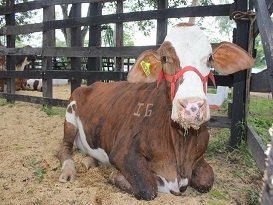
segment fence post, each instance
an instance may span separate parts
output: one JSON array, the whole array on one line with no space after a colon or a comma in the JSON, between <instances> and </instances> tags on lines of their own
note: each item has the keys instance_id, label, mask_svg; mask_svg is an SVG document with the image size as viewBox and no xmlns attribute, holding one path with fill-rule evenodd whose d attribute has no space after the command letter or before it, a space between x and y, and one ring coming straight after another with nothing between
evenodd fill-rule
<instances>
[{"instance_id":1,"label":"fence post","mask_svg":"<svg viewBox=\"0 0 273 205\"><path fill-rule=\"evenodd\" d=\"M231 124L231 131L230 146L235 147L239 144L241 140L246 138L246 118L245 120L246 115L245 111L246 95L246 87L247 71L245 70L234 74L233 93L232 113L231 116L232 117ZM248 38L246 38L248 35L248 21L237 20L237 27L235 35L235 43L247 51L248 49ZM246 0L236 1L237 10L245 12L247 11L248 1Z\"/></svg>"},{"instance_id":2,"label":"fence post","mask_svg":"<svg viewBox=\"0 0 273 205\"><path fill-rule=\"evenodd\" d=\"M161 44L164 40L167 34L167 19L160 19L158 20L157 21L157 28L156 45L157 45ZM158 0L157 3L158 10L161 9L167 9L168 7L168 0Z\"/></svg>"},{"instance_id":3,"label":"fence post","mask_svg":"<svg viewBox=\"0 0 273 205\"><path fill-rule=\"evenodd\" d=\"M7 55L6 60L6 70L15 70L15 65L14 56ZM7 79L7 93L15 94L15 78L9 78L11 79ZM8 26L15 26L15 13L10 13L12 14L7 14L5 17L7 27ZM10 48L14 48L15 46L15 35L7 35L7 47ZM14 0L9 0L7 1L6 2L6 6L14 6ZM14 103L14 100L7 99L8 102L13 103Z\"/></svg>"},{"instance_id":4,"label":"fence post","mask_svg":"<svg viewBox=\"0 0 273 205\"><path fill-rule=\"evenodd\" d=\"M71 47L81 47L81 27L74 27L72 28L71 29ZM80 71L81 69L81 58L77 57L71 57L71 70ZM72 18L82 17L81 16L81 4L72 4ZM75 75L71 81L71 93L78 87L80 87L82 79L76 76Z\"/></svg>"},{"instance_id":5,"label":"fence post","mask_svg":"<svg viewBox=\"0 0 273 205\"><path fill-rule=\"evenodd\" d=\"M95 46L101 46L101 25L93 25L89 27L89 42L88 46L90 47ZM99 57L89 57L87 63L87 69L90 71L101 71L101 58ZM90 16L97 16L102 15L102 4L100 3L91 3L90 9ZM89 85L93 83L95 81L88 79L87 81L87 85Z\"/></svg>"},{"instance_id":6,"label":"fence post","mask_svg":"<svg viewBox=\"0 0 273 205\"><path fill-rule=\"evenodd\" d=\"M267 74L272 97L273 97L273 38L272 34L273 30L273 24L271 19L271 15L272 11L269 11L268 7L267 6L267 1L261 1L255 0L253 1L254 5L255 9L256 9L257 23L261 37L264 50L265 59L266 59L267 70Z\"/></svg>"},{"instance_id":7,"label":"fence post","mask_svg":"<svg viewBox=\"0 0 273 205\"><path fill-rule=\"evenodd\" d=\"M122 22L120 23L116 23L115 36L116 36L115 41L116 39L115 46L118 47L123 46L123 24ZM124 58L120 57L116 57L115 62L115 70L118 71L124 71ZM117 8L116 13L123 13L123 0L119 1L117 1Z\"/></svg>"},{"instance_id":8,"label":"fence post","mask_svg":"<svg viewBox=\"0 0 273 205\"><path fill-rule=\"evenodd\" d=\"M43 90L43 97L51 98L53 97L52 90L52 79L48 79L46 75L46 71L48 70L52 70L52 57L42 56L42 69L43 73L44 73L42 86ZM43 47L55 47L55 39L54 30L45 30L47 31L43 31ZM55 6L48 6L43 8L43 20L44 22L54 20L55 18Z\"/></svg>"}]
</instances>

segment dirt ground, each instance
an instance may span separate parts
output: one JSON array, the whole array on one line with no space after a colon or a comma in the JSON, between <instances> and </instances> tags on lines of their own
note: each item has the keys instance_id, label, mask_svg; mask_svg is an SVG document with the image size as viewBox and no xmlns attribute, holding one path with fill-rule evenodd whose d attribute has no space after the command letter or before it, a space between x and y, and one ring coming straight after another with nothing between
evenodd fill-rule
<instances>
[{"instance_id":1,"label":"dirt ground","mask_svg":"<svg viewBox=\"0 0 273 205\"><path fill-rule=\"evenodd\" d=\"M113 169L108 167L100 167L85 169L81 162L84 158L81 153L75 152L73 156L77 171L77 178L75 183L59 183L58 179L60 172L60 165L58 160L55 156L63 136L63 123L64 119L58 115L50 116L43 112L40 105L17 102L13 105L6 105L0 106L0 157L1 161L0 166L0 204L10 205L17 204L23 205L36 204L59 204L77 205L88 204L115 204L113 205L126 204L137 205L142 204L161 205L170 204L174 205L179 204L195 205L204 204L247 204L247 198L245 190L249 188L251 184L261 184L261 175L254 169L249 176L236 177L234 170L240 169L240 164L232 163L225 159L229 156L224 155L220 157L212 157L208 160L215 172L215 182L212 193L200 194L190 188L186 192L183 196L177 196L159 193L158 197L154 200L149 202L136 200L134 197L122 191L110 184L108 178ZM55 86L53 94L55 98L68 99L70 88L67 86ZM19 91L20 94L28 93L31 91ZM38 92L32 92L36 95L42 95Z\"/></svg>"}]
</instances>

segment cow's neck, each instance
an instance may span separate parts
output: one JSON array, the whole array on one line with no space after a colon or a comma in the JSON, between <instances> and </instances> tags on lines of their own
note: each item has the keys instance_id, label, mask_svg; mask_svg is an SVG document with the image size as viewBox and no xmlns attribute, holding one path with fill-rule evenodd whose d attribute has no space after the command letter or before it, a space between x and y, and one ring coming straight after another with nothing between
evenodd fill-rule
<instances>
[{"instance_id":1,"label":"cow's neck","mask_svg":"<svg viewBox=\"0 0 273 205\"><path fill-rule=\"evenodd\" d=\"M180 127L176 122L172 122L171 131L171 140L177 165L177 173L181 173L181 178L186 178L191 176L192 170L194 166L199 160L203 155L207 148L208 140L208 135L206 135L207 129L205 124L201 125L200 129L196 130L192 128L186 130Z\"/></svg>"}]
</instances>

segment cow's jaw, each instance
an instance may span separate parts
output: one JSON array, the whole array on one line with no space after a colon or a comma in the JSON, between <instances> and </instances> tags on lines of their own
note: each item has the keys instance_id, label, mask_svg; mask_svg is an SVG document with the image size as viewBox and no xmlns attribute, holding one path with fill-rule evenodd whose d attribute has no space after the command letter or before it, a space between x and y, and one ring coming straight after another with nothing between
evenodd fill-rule
<instances>
[{"instance_id":1,"label":"cow's jaw","mask_svg":"<svg viewBox=\"0 0 273 205\"><path fill-rule=\"evenodd\" d=\"M202 124L210 119L210 112L208 104L205 93L203 89L203 83L197 74L192 71L188 71L190 72L185 73L183 77L183 83L179 86L174 98L173 102L172 109L171 119L179 124L182 128L187 129L191 127L195 129L199 129Z\"/></svg>"}]
</instances>

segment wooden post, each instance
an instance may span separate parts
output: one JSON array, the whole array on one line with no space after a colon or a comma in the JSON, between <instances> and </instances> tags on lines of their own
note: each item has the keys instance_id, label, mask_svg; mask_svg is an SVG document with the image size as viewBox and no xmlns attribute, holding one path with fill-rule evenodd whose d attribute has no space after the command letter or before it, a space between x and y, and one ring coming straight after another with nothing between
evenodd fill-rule
<instances>
[{"instance_id":1,"label":"wooden post","mask_svg":"<svg viewBox=\"0 0 273 205\"><path fill-rule=\"evenodd\" d=\"M93 25L89 27L89 47L96 46L101 46L101 25ZM87 69L90 71L101 71L101 58L97 57L89 57L87 63ZM90 9L90 14L91 16L95 16L102 15L102 7L101 3L91 3ZM94 81L88 79L87 81L87 85L89 85L93 83Z\"/></svg>"},{"instance_id":2,"label":"wooden post","mask_svg":"<svg viewBox=\"0 0 273 205\"><path fill-rule=\"evenodd\" d=\"M273 98L273 38L272 34L273 30L273 24L271 19L271 15L268 9L266 1L253 0L254 6L256 10L256 16L257 22L261 36L262 41L266 60L267 68L267 74L271 91L272 96Z\"/></svg>"},{"instance_id":3,"label":"wooden post","mask_svg":"<svg viewBox=\"0 0 273 205\"><path fill-rule=\"evenodd\" d=\"M164 40L167 34L167 19L160 19L158 20L157 21L157 28L156 45L157 45L161 44ZM157 3L158 9L157 7L158 11L160 9L164 9L168 8L168 0L158 0Z\"/></svg>"},{"instance_id":4,"label":"wooden post","mask_svg":"<svg viewBox=\"0 0 273 205\"><path fill-rule=\"evenodd\" d=\"M231 130L230 147L236 147L241 141L241 139L246 139L246 123L245 114L246 92L246 88L247 70L241 71L234 74L233 93L233 100L231 118L232 116L231 125ZM248 21L237 20L237 28L235 34L235 43L247 51L248 49ZM239 11L247 12L248 0L241 0L236 2L238 12Z\"/></svg>"},{"instance_id":5,"label":"wooden post","mask_svg":"<svg viewBox=\"0 0 273 205\"><path fill-rule=\"evenodd\" d=\"M45 30L47 31L43 31L43 47L55 47L55 34L54 36L55 31L53 30ZM53 97L52 90L52 79L47 79L47 77L45 75L42 83L43 91L43 97L51 98ZM54 20L55 18L55 6L48 6L43 8L43 20L44 22ZM50 57L42 56L42 71L45 72L48 70L52 70L52 57Z\"/></svg>"},{"instance_id":6,"label":"wooden post","mask_svg":"<svg viewBox=\"0 0 273 205\"><path fill-rule=\"evenodd\" d=\"M11 56L7 55L6 60L6 70L15 70L15 65L14 56ZM15 79L13 78L9 78L11 79L7 79L7 93L15 94ZM5 16L6 24L8 26L15 26L15 13L13 13ZM14 48L15 46L15 40L16 36L14 35L7 35L7 47L10 48ZM6 6L13 6L14 4L14 0L7 0L6 2ZM15 102L11 100L7 100L8 102L13 103Z\"/></svg>"},{"instance_id":7,"label":"wooden post","mask_svg":"<svg viewBox=\"0 0 273 205\"><path fill-rule=\"evenodd\" d=\"M120 47L123 46L123 24L122 22L120 23L116 23L115 36L116 36L115 41L116 39L115 45L116 47ZM116 71L124 71L124 58L120 57L116 57L115 61L115 65ZM121 1L117 1L117 6L116 13L123 13L123 0Z\"/></svg>"},{"instance_id":8,"label":"wooden post","mask_svg":"<svg viewBox=\"0 0 273 205\"><path fill-rule=\"evenodd\" d=\"M81 47L81 27L74 27L72 28L71 29L71 47ZM80 71L81 69L81 58L77 57L71 57L71 70ZM72 14L72 18L82 17L81 16L81 4L72 4L71 10ZM78 87L80 87L82 79L77 77L78 76L74 76L71 81L71 93Z\"/></svg>"}]
</instances>

